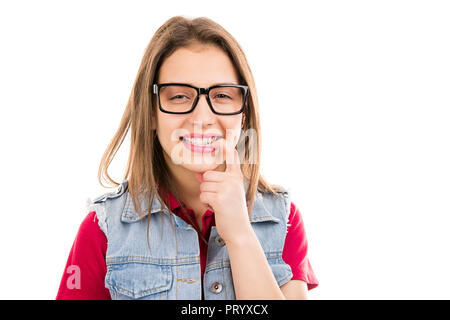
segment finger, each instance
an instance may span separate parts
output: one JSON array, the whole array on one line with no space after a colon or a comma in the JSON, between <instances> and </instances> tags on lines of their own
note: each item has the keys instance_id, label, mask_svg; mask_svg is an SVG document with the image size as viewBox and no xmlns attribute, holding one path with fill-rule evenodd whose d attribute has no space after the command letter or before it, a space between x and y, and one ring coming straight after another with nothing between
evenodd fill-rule
<instances>
[{"instance_id":1,"label":"finger","mask_svg":"<svg viewBox=\"0 0 450 320\"><path fill-rule=\"evenodd\" d=\"M200 184L200 191L203 192L218 192L221 190L221 186L220 183L216 182L204 182Z\"/></svg>"},{"instance_id":2,"label":"finger","mask_svg":"<svg viewBox=\"0 0 450 320\"><path fill-rule=\"evenodd\" d=\"M226 147L226 170L227 172L240 171L240 163L237 150L235 149L234 145L226 144L225 149Z\"/></svg>"},{"instance_id":3,"label":"finger","mask_svg":"<svg viewBox=\"0 0 450 320\"><path fill-rule=\"evenodd\" d=\"M223 172L211 170L209 171L205 171L207 172L203 173L203 181L211 181L220 182L224 180Z\"/></svg>"},{"instance_id":4,"label":"finger","mask_svg":"<svg viewBox=\"0 0 450 320\"><path fill-rule=\"evenodd\" d=\"M199 197L201 202L207 204L212 208L214 207L215 202L217 193L215 192L201 192Z\"/></svg>"}]
</instances>

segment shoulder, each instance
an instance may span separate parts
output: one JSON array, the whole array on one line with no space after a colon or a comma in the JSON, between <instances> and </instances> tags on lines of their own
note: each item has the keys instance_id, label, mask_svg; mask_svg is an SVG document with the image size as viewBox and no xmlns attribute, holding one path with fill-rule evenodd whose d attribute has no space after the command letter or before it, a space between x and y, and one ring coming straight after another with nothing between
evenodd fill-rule
<instances>
[{"instance_id":1,"label":"shoulder","mask_svg":"<svg viewBox=\"0 0 450 320\"><path fill-rule=\"evenodd\" d=\"M91 234L98 230L99 230L98 223L95 211L90 211L86 216L81 223L78 231L78 235L82 235L82 236Z\"/></svg>"},{"instance_id":2,"label":"shoulder","mask_svg":"<svg viewBox=\"0 0 450 320\"><path fill-rule=\"evenodd\" d=\"M88 213L94 211L96 212L96 216L98 220L98 225L106 236L108 231L107 224L107 212L111 212L106 210L105 203L114 203L114 200L119 200L124 195L128 188L128 183L125 179L118 187L116 187L114 191L107 192L100 195L100 196L95 197L92 201L89 197L86 201L86 210ZM115 212L114 209L112 212ZM118 202L121 203L121 201Z\"/></svg>"},{"instance_id":3,"label":"shoulder","mask_svg":"<svg viewBox=\"0 0 450 320\"><path fill-rule=\"evenodd\" d=\"M74 249L79 253L86 253L93 250L95 251L99 250L105 252L107 243L105 235L100 228L98 222L97 215L95 211L89 212L81 223L76 237L74 245Z\"/></svg>"},{"instance_id":4,"label":"shoulder","mask_svg":"<svg viewBox=\"0 0 450 320\"><path fill-rule=\"evenodd\" d=\"M260 191L262 190L257 190L256 195L256 197L260 196L264 199L273 199L277 200L284 199L288 199L290 198L290 194L289 190L280 186L273 186L272 190L266 190Z\"/></svg>"},{"instance_id":5,"label":"shoulder","mask_svg":"<svg viewBox=\"0 0 450 320\"><path fill-rule=\"evenodd\" d=\"M112 191L107 192L100 195L96 197L91 200L89 197L88 202L89 203L94 203L92 204L100 203L104 202L109 199L113 199L117 198L121 196L127 191L128 185L128 184L126 180L123 182Z\"/></svg>"},{"instance_id":6,"label":"shoulder","mask_svg":"<svg viewBox=\"0 0 450 320\"><path fill-rule=\"evenodd\" d=\"M288 217L287 222L288 220L288 226L293 223L297 224L302 223L301 213L298 207L294 203L291 198L291 193L289 189L276 184L274 189L275 193L270 193L270 197L279 199L284 205L286 216Z\"/></svg>"},{"instance_id":7,"label":"shoulder","mask_svg":"<svg viewBox=\"0 0 450 320\"><path fill-rule=\"evenodd\" d=\"M269 220L279 222L285 225L287 224L289 213L289 192L285 189L278 189L278 191L272 190L263 190L265 191L257 190L256 192L251 215L251 222L262 221L267 221Z\"/></svg>"},{"instance_id":8,"label":"shoulder","mask_svg":"<svg viewBox=\"0 0 450 320\"><path fill-rule=\"evenodd\" d=\"M291 197L290 192L289 190L282 187L281 188L277 190L277 194L280 199L282 199L282 203L284 204L284 210L287 217L289 217L291 208L290 209Z\"/></svg>"},{"instance_id":9,"label":"shoulder","mask_svg":"<svg viewBox=\"0 0 450 320\"><path fill-rule=\"evenodd\" d=\"M81 223L78 232L78 236L76 237L87 238L91 238L97 235L98 234L102 235L101 228L100 230L98 222L97 213L94 211L90 211L86 216Z\"/></svg>"},{"instance_id":10,"label":"shoulder","mask_svg":"<svg viewBox=\"0 0 450 320\"><path fill-rule=\"evenodd\" d=\"M302 222L301 212L300 211L298 207L293 203L295 202L290 201L289 210L289 219L287 219L291 222L295 221L294 220L298 222Z\"/></svg>"}]
</instances>

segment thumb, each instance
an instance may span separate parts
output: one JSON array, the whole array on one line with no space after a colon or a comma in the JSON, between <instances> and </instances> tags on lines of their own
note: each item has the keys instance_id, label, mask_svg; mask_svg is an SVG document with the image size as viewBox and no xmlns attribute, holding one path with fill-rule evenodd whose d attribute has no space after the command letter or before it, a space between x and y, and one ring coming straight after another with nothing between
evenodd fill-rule
<instances>
[{"instance_id":1,"label":"thumb","mask_svg":"<svg viewBox=\"0 0 450 320\"><path fill-rule=\"evenodd\" d=\"M233 171L240 170L240 166L238 153L236 149L235 148L233 143L227 142L225 145L226 166L226 171L229 172Z\"/></svg>"}]
</instances>

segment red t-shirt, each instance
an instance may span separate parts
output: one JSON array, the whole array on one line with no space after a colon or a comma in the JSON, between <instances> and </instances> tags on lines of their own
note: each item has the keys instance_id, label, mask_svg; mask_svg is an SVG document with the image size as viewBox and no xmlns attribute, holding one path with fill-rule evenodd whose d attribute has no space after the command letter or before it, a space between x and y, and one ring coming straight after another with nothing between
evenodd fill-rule
<instances>
[{"instance_id":1,"label":"red t-shirt","mask_svg":"<svg viewBox=\"0 0 450 320\"><path fill-rule=\"evenodd\" d=\"M110 300L111 296L104 283L107 270L106 264L107 238L98 225L95 211L91 211L81 224L69 255L57 295L56 300L82 299L91 300ZM307 249L308 245L303 222L299 211L291 201L290 213L287 232L282 258L291 267L293 274L292 280L301 280L306 282L309 290L318 286L318 282L307 257ZM207 245L201 238L209 239L211 227L215 225L213 211L207 210L202 217L202 230L199 234L200 258L202 280L206 264ZM171 211L193 226L197 230L199 230L193 211L185 207L184 214L174 197L169 191L169 198L166 204L170 206Z\"/></svg>"}]
</instances>

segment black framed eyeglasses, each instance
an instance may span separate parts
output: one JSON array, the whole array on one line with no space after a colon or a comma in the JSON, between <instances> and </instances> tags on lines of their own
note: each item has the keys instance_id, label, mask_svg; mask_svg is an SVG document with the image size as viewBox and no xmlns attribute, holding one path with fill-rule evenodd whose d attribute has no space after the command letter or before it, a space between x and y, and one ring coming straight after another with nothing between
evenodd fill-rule
<instances>
[{"instance_id":1,"label":"black framed eyeglasses","mask_svg":"<svg viewBox=\"0 0 450 320\"><path fill-rule=\"evenodd\" d=\"M163 112L173 114L186 114L192 112L195 108L201 94L205 94L209 106L213 113L220 115L233 115L243 113L249 92L248 86L244 85L228 84L223 84L212 86L208 88L199 88L189 84L173 83L163 83L161 84L153 84L153 93L157 95L159 109Z\"/></svg>"}]
</instances>

